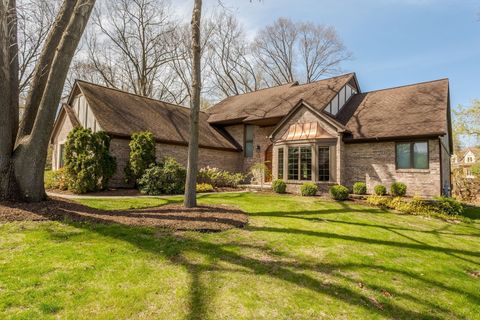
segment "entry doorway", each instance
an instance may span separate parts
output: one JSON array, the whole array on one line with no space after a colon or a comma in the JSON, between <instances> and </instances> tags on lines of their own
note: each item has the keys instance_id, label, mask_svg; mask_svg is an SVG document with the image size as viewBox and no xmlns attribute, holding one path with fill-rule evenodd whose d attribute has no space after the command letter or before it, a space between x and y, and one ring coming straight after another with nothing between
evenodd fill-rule
<instances>
[{"instance_id":1,"label":"entry doorway","mask_svg":"<svg viewBox=\"0 0 480 320\"><path fill-rule=\"evenodd\" d=\"M265 151L265 159L264 163L268 171L265 175L265 182L271 182L272 180L272 171L273 165L272 167L273 153L273 145L269 145Z\"/></svg>"}]
</instances>

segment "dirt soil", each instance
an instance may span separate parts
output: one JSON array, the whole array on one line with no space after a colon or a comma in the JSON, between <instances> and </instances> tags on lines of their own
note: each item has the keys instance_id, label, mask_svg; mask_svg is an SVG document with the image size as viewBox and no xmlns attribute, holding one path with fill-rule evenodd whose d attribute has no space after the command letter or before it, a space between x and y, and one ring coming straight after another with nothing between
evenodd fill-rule
<instances>
[{"instance_id":1,"label":"dirt soil","mask_svg":"<svg viewBox=\"0 0 480 320\"><path fill-rule=\"evenodd\" d=\"M44 221L48 220L63 221L74 221L79 222L88 221L98 223L116 223L125 225L158 227L176 230L193 230L205 232L213 232L244 227L248 221L248 217L243 211L226 206L218 205L200 206L196 208L187 209L178 204L169 204L158 207L120 211L108 211L95 209L87 207L73 201L57 198L52 198L46 201L38 203L20 203L0 202L0 222L23 221Z\"/></svg>"}]
</instances>

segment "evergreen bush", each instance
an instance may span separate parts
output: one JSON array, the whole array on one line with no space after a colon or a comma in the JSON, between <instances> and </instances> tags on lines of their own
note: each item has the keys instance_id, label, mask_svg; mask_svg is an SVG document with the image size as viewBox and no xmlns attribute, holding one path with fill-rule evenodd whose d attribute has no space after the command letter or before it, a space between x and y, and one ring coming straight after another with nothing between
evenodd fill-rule
<instances>
[{"instance_id":1,"label":"evergreen bush","mask_svg":"<svg viewBox=\"0 0 480 320\"><path fill-rule=\"evenodd\" d=\"M156 160L156 145L154 135L148 131L143 132L136 132L132 134L129 146L130 148L129 159L125 168L126 182L136 184L138 179L142 177L146 169L155 164Z\"/></svg>"},{"instance_id":2,"label":"evergreen bush","mask_svg":"<svg viewBox=\"0 0 480 320\"><path fill-rule=\"evenodd\" d=\"M341 201L348 199L349 193L349 189L346 187L342 185L335 185L331 187L330 186L329 192L332 198L336 200Z\"/></svg>"},{"instance_id":3,"label":"evergreen bush","mask_svg":"<svg viewBox=\"0 0 480 320\"><path fill-rule=\"evenodd\" d=\"M367 192L367 188L366 183L362 182L355 182L353 186L353 193L357 195L365 195Z\"/></svg>"},{"instance_id":4,"label":"evergreen bush","mask_svg":"<svg viewBox=\"0 0 480 320\"><path fill-rule=\"evenodd\" d=\"M102 132L93 133L90 129L76 127L69 133L65 147L65 172L67 181L68 189L75 193L82 193L98 191L107 188L109 179L112 177L116 169L116 159L109 154L110 138L106 133Z\"/></svg>"},{"instance_id":5,"label":"evergreen bush","mask_svg":"<svg viewBox=\"0 0 480 320\"><path fill-rule=\"evenodd\" d=\"M272 186L273 191L277 193L284 193L286 192L286 188L287 186L285 182L281 179L276 179L278 180L273 181Z\"/></svg>"},{"instance_id":6,"label":"evergreen bush","mask_svg":"<svg viewBox=\"0 0 480 320\"><path fill-rule=\"evenodd\" d=\"M143 176L138 181L139 190L143 193L148 195L173 194L181 194L185 191L186 169L173 158L170 157L166 157L163 162L152 166L146 170Z\"/></svg>"}]
</instances>

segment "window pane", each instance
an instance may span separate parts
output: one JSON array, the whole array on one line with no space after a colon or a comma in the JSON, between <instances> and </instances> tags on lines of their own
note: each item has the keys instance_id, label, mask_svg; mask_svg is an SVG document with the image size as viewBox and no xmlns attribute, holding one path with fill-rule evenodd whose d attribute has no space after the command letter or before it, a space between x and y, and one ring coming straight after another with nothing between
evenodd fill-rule
<instances>
[{"instance_id":1,"label":"window pane","mask_svg":"<svg viewBox=\"0 0 480 320\"><path fill-rule=\"evenodd\" d=\"M414 143L414 165L413 167L417 169L428 169L428 143L426 142L416 142L418 143Z\"/></svg>"},{"instance_id":2,"label":"window pane","mask_svg":"<svg viewBox=\"0 0 480 320\"><path fill-rule=\"evenodd\" d=\"M330 180L329 169L329 147L319 147L318 150L318 180L321 181L328 181Z\"/></svg>"},{"instance_id":3,"label":"window pane","mask_svg":"<svg viewBox=\"0 0 480 320\"><path fill-rule=\"evenodd\" d=\"M246 142L245 145L245 156L248 157L253 157L253 142Z\"/></svg>"},{"instance_id":4,"label":"window pane","mask_svg":"<svg viewBox=\"0 0 480 320\"><path fill-rule=\"evenodd\" d=\"M410 143L400 143L396 145L397 151L396 149L396 154L397 160L396 158L397 164L397 168L402 169L411 168L410 159L411 159L410 150Z\"/></svg>"},{"instance_id":5,"label":"window pane","mask_svg":"<svg viewBox=\"0 0 480 320\"><path fill-rule=\"evenodd\" d=\"M246 125L245 128L245 157L253 157L253 126L251 125Z\"/></svg>"},{"instance_id":6,"label":"window pane","mask_svg":"<svg viewBox=\"0 0 480 320\"><path fill-rule=\"evenodd\" d=\"M298 167L299 161L299 149L297 148L288 148L288 179L291 180L298 180L299 176L299 165Z\"/></svg>"},{"instance_id":7,"label":"window pane","mask_svg":"<svg viewBox=\"0 0 480 320\"><path fill-rule=\"evenodd\" d=\"M64 157L65 150L65 146L64 144L60 144L59 147L59 163L58 168L62 168L64 167L65 155Z\"/></svg>"},{"instance_id":8,"label":"window pane","mask_svg":"<svg viewBox=\"0 0 480 320\"><path fill-rule=\"evenodd\" d=\"M312 155L312 152L310 147L301 147L300 150L300 173L301 175L300 180L311 180Z\"/></svg>"},{"instance_id":9,"label":"window pane","mask_svg":"<svg viewBox=\"0 0 480 320\"><path fill-rule=\"evenodd\" d=\"M282 148L278 149L278 159L277 164L278 162L278 179L283 179L284 175L284 150L285 149Z\"/></svg>"}]
</instances>

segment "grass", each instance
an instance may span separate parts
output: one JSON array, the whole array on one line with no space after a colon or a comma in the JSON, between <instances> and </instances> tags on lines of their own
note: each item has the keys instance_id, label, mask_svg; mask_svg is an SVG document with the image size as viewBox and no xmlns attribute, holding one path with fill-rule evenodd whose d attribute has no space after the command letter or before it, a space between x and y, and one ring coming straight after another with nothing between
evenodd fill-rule
<instances>
[{"instance_id":1,"label":"grass","mask_svg":"<svg viewBox=\"0 0 480 320\"><path fill-rule=\"evenodd\" d=\"M480 312L480 279L474 277L474 272L480 270L480 222L451 224L437 219L397 214L350 203L332 202L311 198L262 194L240 193L204 195L200 199L201 204L234 204L249 213L250 221L248 228L210 234L193 232L175 233L164 230L87 223L57 222L19 222L0 225L0 318L31 319L67 318L76 319L388 319L478 319ZM162 204L166 200L143 198L137 199L96 200L86 199L80 202L93 207L113 210ZM479 209L471 208L468 213L472 219L480 217ZM178 196L167 201L181 201Z\"/></svg>"}]
</instances>

